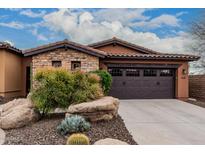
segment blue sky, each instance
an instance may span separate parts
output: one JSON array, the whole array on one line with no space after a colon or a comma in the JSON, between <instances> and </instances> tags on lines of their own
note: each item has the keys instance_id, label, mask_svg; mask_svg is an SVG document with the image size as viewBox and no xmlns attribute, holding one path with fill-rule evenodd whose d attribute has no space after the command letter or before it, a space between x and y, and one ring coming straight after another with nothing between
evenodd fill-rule
<instances>
[{"instance_id":1,"label":"blue sky","mask_svg":"<svg viewBox=\"0 0 205 154\"><path fill-rule=\"evenodd\" d=\"M157 50L168 52L188 52L186 46L190 41L188 37L189 26L192 21L196 19L199 13L200 9L0 9L0 41L8 41L18 48L23 49L34 47L51 42L62 40L66 38L80 43L87 44L110 38L114 36Z\"/></svg>"}]
</instances>

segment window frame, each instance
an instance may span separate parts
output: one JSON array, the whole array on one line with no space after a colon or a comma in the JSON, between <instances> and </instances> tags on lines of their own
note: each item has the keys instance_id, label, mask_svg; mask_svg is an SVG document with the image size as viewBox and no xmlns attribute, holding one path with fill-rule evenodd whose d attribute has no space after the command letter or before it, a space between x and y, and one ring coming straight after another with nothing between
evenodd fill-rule
<instances>
[{"instance_id":1,"label":"window frame","mask_svg":"<svg viewBox=\"0 0 205 154\"><path fill-rule=\"evenodd\" d=\"M143 75L144 77L156 77L157 76L157 69L145 69L143 70ZM144 71L145 71L149 70L150 72L149 73ZM149 74L150 73L150 74Z\"/></svg>"},{"instance_id":2,"label":"window frame","mask_svg":"<svg viewBox=\"0 0 205 154\"><path fill-rule=\"evenodd\" d=\"M120 68L108 68L108 72L112 75L110 76L117 77L122 77L123 75L123 70ZM119 72L116 71L117 69L118 71ZM114 70L115 70L115 71L114 72Z\"/></svg>"},{"instance_id":3,"label":"window frame","mask_svg":"<svg viewBox=\"0 0 205 154\"><path fill-rule=\"evenodd\" d=\"M62 61L60 60L52 60L52 67L59 68L57 67L62 67ZM57 64L57 65L56 66L56 64Z\"/></svg>"},{"instance_id":4,"label":"window frame","mask_svg":"<svg viewBox=\"0 0 205 154\"><path fill-rule=\"evenodd\" d=\"M140 69L131 68L127 68L125 71L125 75L128 77L139 77L140 75Z\"/></svg>"},{"instance_id":5,"label":"window frame","mask_svg":"<svg viewBox=\"0 0 205 154\"><path fill-rule=\"evenodd\" d=\"M170 69L160 69L159 72L159 76L162 77L172 77L174 75L174 71ZM164 72L164 73L161 71L170 71L168 73Z\"/></svg>"},{"instance_id":6,"label":"window frame","mask_svg":"<svg viewBox=\"0 0 205 154\"><path fill-rule=\"evenodd\" d=\"M71 61L71 71L81 70L81 61ZM80 66L77 67L73 66L76 64ZM76 69L77 68L79 69Z\"/></svg>"}]
</instances>

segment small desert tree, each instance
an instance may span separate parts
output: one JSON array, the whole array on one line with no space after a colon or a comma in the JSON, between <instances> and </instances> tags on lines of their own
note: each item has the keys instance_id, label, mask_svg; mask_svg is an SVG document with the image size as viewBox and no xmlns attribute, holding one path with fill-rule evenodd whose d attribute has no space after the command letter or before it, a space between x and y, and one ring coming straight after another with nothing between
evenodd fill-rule
<instances>
[{"instance_id":1,"label":"small desert tree","mask_svg":"<svg viewBox=\"0 0 205 154\"><path fill-rule=\"evenodd\" d=\"M192 43L191 49L199 55L201 56L201 58L196 64L195 62L195 67L203 68L201 69L204 70L203 74L204 72L205 74L205 10L204 10L200 12L199 13L199 14L197 18L192 22L191 27L191 31L190 31L192 35L193 45Z\"/></svg>"}]
</instances>

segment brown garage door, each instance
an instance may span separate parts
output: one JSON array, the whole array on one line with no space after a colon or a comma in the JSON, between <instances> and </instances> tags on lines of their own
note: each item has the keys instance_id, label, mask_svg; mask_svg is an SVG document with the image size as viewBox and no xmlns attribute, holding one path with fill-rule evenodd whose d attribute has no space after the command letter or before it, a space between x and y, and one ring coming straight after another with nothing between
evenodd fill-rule
<instances>
[{"instance_id":1,"label":"brown garage door","mask_svg":"<svg viewBox=\"0 0 205 154\"><path fill-rule=\"evenodd\" d=\"M110 91L110 95L121 99L161 99L174 98L174 69L157 69L153 68L153 69L148 68L144 69L134 68L110 68L108 69L111 74L113 78L113 81L112 86Z\"/></svg>"}]
</instances>

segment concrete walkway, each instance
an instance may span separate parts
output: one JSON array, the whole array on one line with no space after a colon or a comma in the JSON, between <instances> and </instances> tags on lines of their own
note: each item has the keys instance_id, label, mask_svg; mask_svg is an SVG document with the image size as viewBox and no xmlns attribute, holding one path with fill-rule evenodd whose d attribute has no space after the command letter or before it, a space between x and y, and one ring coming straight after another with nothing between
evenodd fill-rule
<instances>
[{"instance_id":1,"label":"concrete walkway","mask_svg":"<svg viewBox=\"0 0 205 154\"><path fill-rule=\"evenodd\" d=\"M5 133L1 128L0 131L0 144L1 146L4 142L5 140Z\"/></svg>"},{"instance_id":2,"label":"concrete walkway","mask_svg":"<svg viewBox=\"0 0 205 154\"><path fill-rule=\"evenodd\" d=\"M119 111L119 113L124 120L126 126L132 135L135 140L138 144L205 144L205 108L203 108L174 99L166 100L153 100L149 99L147 100L121 100Z\"/></svg>"}]
</instances>

